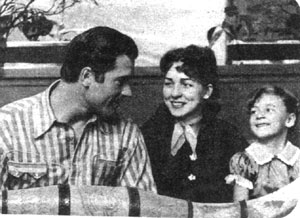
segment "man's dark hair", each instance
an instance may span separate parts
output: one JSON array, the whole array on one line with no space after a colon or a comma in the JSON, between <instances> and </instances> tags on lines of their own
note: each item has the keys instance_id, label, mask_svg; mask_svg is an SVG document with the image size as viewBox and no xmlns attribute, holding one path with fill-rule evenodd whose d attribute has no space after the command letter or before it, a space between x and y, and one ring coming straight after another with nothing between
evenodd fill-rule
<instances>
[{"instance_id":1,"label":"man's dark hair","mask_svg":"<svg viewBox=\"0 0 300 218\"><path fill-rule=\"evenodd\" d=\"M107 27L103 27L99 26L90 29L80 34L73 39L69 44L67 48L63 65L61 69L61 77L63 81L70 82L76 82L78 79L81 70L85 67L89 67L95 72L97 80L101 74L102 75L107 72L114 69L117 57L122 55L126 55L133 61L137 58L138 54L138 48L133 39L126 35L114 29Z\"/></svg>"}]
</instances>

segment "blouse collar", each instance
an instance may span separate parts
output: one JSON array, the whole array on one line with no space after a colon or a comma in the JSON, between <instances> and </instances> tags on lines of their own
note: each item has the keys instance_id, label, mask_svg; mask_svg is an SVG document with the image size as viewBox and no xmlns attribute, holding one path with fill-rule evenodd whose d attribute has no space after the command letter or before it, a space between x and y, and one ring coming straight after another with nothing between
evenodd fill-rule
<instances>
[{"instance_id":1,"label":"blouse collar","mask_svg":"<svg viewBox=\"0 0 300 218\"><path fill-rule=\"evenodd\" d=\"M182 125L186 126L190 126L194 133L196 137L197 137L200 127L200 122L202 118L202 116L197 116L199 117L196 117L188 121L181 121Z\"/></svg>"},{"instance_id":2,"label":"blouse collar","mask_svg":"<svg viewBox=\"0 0 300 218\"><path fill-rule=\"evenodd\" d=\"M193 154L196 155L197 138L200 127L201 116L200 116L196 118L187 122L185 122L179 121L175 123L171 141L171 153L174 157L176 155L177 151L181 148L185 141L186 140L188 141L191 147Z\"/></svg>"}]
</instances>

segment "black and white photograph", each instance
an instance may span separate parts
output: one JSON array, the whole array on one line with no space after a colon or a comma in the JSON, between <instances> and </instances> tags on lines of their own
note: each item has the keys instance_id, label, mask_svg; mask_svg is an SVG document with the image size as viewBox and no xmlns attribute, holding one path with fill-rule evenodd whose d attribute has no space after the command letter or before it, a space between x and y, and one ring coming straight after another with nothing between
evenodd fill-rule
<instances>
[{"instance_id":1,"label":"black and white photograph","mask_svg":"<svg viewBox=\"0 0 300 218\"><path fill-rule=\"evenodd\" d=\"M126 0L0 0L0 214L4 217L36 217L40 218L68 216L77 217L155 217L220 218L299 218L300 211L300 0Z\"/></svg>"}]
</instances>

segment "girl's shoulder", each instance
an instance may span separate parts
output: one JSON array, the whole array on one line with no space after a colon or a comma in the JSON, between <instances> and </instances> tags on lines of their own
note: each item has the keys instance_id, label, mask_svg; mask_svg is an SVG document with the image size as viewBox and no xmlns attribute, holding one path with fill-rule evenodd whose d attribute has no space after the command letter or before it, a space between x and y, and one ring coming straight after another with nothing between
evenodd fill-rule
<instances>
[{"instance_id":1,"label":"girl's shoulder","mask_svg":"<svg viewBox=\"0 0 300 218\"><path fill-rule=\"evenodd\" d=\"M265 147L265 146L257 142L253 142L245 149L245 153L253 159L257 164L262 165L266 163L271 161L274 156L270 153L268 151Z\"/></svg>"},{"instance_id":2,"label":"girl's shoulder","mask_svg":"<svg viewBox=\"0 0 300 218\"><path fill-rule=\"evenodd\" d=\"M231 173L236 174L247 177L255 174L258 172L258 165L252 156L245 150L245 151L235 153L232 157L230 161L230 169Z\"/></svg>"},{"instance_id":3,"label":"girl's shoulder","mask_svg":"<svg viewBox=\"0 0 300 218\"><path fill-rule=\"evenodd\" d=\"M255 163L255 161L252 156L249 153L248 154L246 150L242 151L236 153L232 156L231 161L239 164L247 164L245 165L253 164L254 161Z\"/></svg>"},{"instance_id":4,"label":"girl's shoulder","mask_svg":"<svg viewBox=\"0 0 300 218\"><path fill-rule=\"evenodd\" d=\"M257 142L252 143L245 149L245 153L259 165L263 165L272 161L274 158L279 159L284 163L288 165L293 166L296 162L300 160L300 149L294 145L289 141L288 140L285 147L279 154L275 155L269 152L265 146Z\"/></svg>"},{"instance_id":5,"label":"girl's shoulder","mask_svg":"<svg viewBox=\"0 0 300 218\"><path fill-rule=\"evenodd\" d=\"M245 151L241 152L238 152L232 156L229 165L230 170L230 174L225 178L227 184L238 184L243 187L250 189L253 189L253 182L256 181L258 173L258 166L251 156Z\"/></svg>"},{"instance_id":6,"label":"girl's shoulder","mask_svg":"<svg viewBox=\"0 0 300 218\"><path fill-rule=\"evenodd\" d=\"M299 165L300 159L300 149L296 146L290 142L288 141L286 146L283 150L278 156L279 159L286 164L292 166Z\"/></svg>"}]
</instances>

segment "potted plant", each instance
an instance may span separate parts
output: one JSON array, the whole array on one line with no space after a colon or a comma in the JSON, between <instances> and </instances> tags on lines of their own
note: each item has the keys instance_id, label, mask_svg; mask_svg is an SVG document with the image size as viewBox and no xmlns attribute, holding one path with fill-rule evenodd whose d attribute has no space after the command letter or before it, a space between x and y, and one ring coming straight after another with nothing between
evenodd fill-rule
<instances>
[{"instance_id":1,"label":"potted plant","mask_svg":"<svg viewBox=\"0 0 300 218\"><path fill-rule=\"evenodd\" d=\"M28 40L33 41L37 41L40 36L44 36L49 34L53 27L58 25L58 23L47 18L52 15L57 15L63 13L67 9L73 7L73 6L82 2L87 2L80 0L55 0L49 1L49 7L45 9L46 5L39 9L36 5L37 0L0 0L0 62L0 66L3 66L3 62L5 62L7 54L7 41L8 37L14 28L18 28L25 36ZM97 5L98 5L97 0L88 0ZM63 29L63 24L58 27Z\"/></svg>"},{"instance_id":2,"label":"potted plant","mask_svg":"<svg viewBox=\"0 0 300 218\"><path fill-rule=\"evenodd\" d=\"M35 0L0 0L0 36L2 40L6 40L12 30L17 27L24 33L28 40L36 41L40 35L45 35L49 33L55 22L47 18L48 16L60 14L64 12L67 8L71 8L76 4L83 2L82 0L53 0L47 9L41 9L34 6ZM93 2L94 4L98 5L97 0L88 0Z\"/></svg>"}]
</instances>

